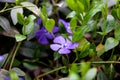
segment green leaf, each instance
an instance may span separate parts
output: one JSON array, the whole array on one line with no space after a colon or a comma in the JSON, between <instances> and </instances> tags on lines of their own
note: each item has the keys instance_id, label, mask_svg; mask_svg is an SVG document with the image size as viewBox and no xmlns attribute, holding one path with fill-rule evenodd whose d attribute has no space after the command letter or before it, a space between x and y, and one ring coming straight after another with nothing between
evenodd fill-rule
<instances>
[{"instance_id":1,"label":"green leaf","mask_svg":"<svg viewBox=\"0 0 120 80\"><path fill-rule=\"evenodd\" d=\"M3 80L4 80L5 77L8 77L9 73L7 70L1 68L0 73L0 79Z\"/></svg>"},{"instance_id":2,"label":"green leaf","mask_svg":"<svg viewBox=\"0 0 120 80\"><path fill-rule=\"evenodd\" d=\"M79 51L83 52L87 50L90 46L90 42L88 41L84 38L82 38L79 42L80 44L77 49Z\"/></svg>"},{"instance_id":3,"label":"green leaf","mask_svg":"<svg viewBox=\"0 0 120 80\"><path fill-rule=\"evenodd\" d=\"M45 27L48 31L52 33L52 31L55 25L55 23L54 19L50 19L48 20L47 21Z\"/></svg>"},{"instance_id":4,"label":"green leaf","mask_svg":"<svg viewBox=\"0 0 120 80\"><path fill-rule=\"evenodd\" d=\"M54 59L55 61L59 59L62 55L57 52L54 52Z\"/></svg>"},{"instance_id":5,"label":"green leaf","mask_svg":"<svg viewBox=\"0 0 120 80\"><path fill-rule=\"evenodd\" d=\"M6 17L0 16L0 25L6 32L11 33L11 27L9 22L8 19L4 18Z\"/></svg>"},{"instance_id":6,"label":"green leaf","mask_svg":"<svg viewBox=\"0 0 120 80\"><path fill-rule=\"evenodd\" d=\"M38 68L39 67L35 65L30 63L25 62L23 63L24 67L25 67L30 70L33 70Z\"/></svg>"},{"instance_id":7,"label":"green leaf","mask_svg":"<svg viewBox=\"0 0 120 80\"><path fill-rule=\"evenodd\" d=\"M72 41L74 42L79 41L82 37L83 39L83 35L84 36L87 31L88 33L89 27L87 26L83 26L79 27L74 33L73 31L73 36Z\"/></svg>"},{"instance_id":8,"label":"green leaf","mask_svg":"<svg viewBox=\"0 0 120 80\"><path fill-rule=\"evenodd\" d=\"M107 38L107 39L105 43L105 51L107 51L115 47L119 44L119 41L111 37Z\"/></svg>"},{"instance_id":9,"label":"green leaf","mask_svg":"<svg viewBox=\"0 0 120 80\"><path fill-rule=\"evenodd\" d=\"M76 6L77 8L75 1L73 0L66 0L68 7L72 9L72 10L76 10Z\"/></svg>"},{"instance_id":10,"label":"green leaf","mask_svg":"<svg viewBox=\"0 0 120 80\"><path fill-rule=\"evenodd\" d=\"M107 67L106 68L105 70L107 75L109 78L109 80L113 80L114 77L116 72L114 67L113 64L111 64ZM107 73L108 72L110 73Z\"/></svg>"},{"instance_id":11,"label":"green leaf","mask_svg":"<svg viewBox=\"0 0 120 80\"><path fill-rule=\"evenodd\" d=\"M84 10L84 5L80 2L82 1L76 0L77 1L73 0L66 0L67 3L69 8L70 8L75 11L79 12L83 12Z\"/></svg>"},{"instance_id":12,"label":"green leaf","mask_svg":"<svg viewBox=\"0 0 120 80\"><path fill-rule=\"evenodd\" d=\"M98 69L97 80L108 80L105 74L100 70L99 71Z\"/></svg>"},{"instance_id":13,"label":"green leaf","mask_svg":"<svg viewBox=\"0 0 120 80\"><path fill-rule=\"evenodd\" d=\"M30 22L29 23L34 21L36 18L37 17L33 15L29 15L26 21L26 22Z\"/></svg>"},{"instance_id":14,"label":"green leaf","mask_svg":"<svg viewBox=\"0 0 120 80\"><path fill-rule=\"evenodd\" d=\"M28 41L34 38L36 33L36 31L40 29L40 27L36 22L34 25L34 29L30 32L31 33L27 35L27 39Z\"/></svg>"},{"instance_id":15,"label":"green leaf","mask_svg":"<svg viewBox=\"0 0 120 80\"><path fill-rule=\"evenodd\" d=\"M120 40L120 26L117 26L114 33L115 37L116 40Z\"/></svg>"},{"instance_id":16,"label":"green leaf","mask_svg":"<svg viewBox=\"0 0 120 80\"><path fill-rule=\"evenodd\" d=\"M89 69L85 75L85 80L93 80L95 77L97 73L97 69L96 68L92 68L90 69Z\"/></svg>"},{"instance_id":17,"label":"green leaf","mask_svg":"<svg viewBox=\"0 0 120 80\"><path fill-rule=\"evenodd\" d=\"M81 75L84 76L85 76L85 75L89 69L90 67L90 62L85 62L87 63L83 62L82 62L80 67L81 71Z\"/></svg>"},{"instance_id":18,"label":"green leaf","mask_svg":"<svg viewBox=\"0 0 120 80\"><path fill-rule=\"evenodd\" d=\"M11 80L19 80L19 78L17 74L12 70L9 71L10 73Z\"/></svg>"},{"instance_id":19,"label":"green leaf","mask_svg":"<svg viewBox=\"0 0 120 80\"><path fill-rule=\"evenodd\" d=\"M77 26L77 23L76 18L72 18L70 22L70 28L73 32L74 31L76 26Z\"/></svg>"},{"instance_id":20,"label":"green leaf","mask_svg":"<svg viewBox=\"0 0 120 80\"><path fill-rule=\"evenodd\" d=\"M33 58L34 54L35 53L33 49L27 47L24 47L20 48L20 54L24 56L29 58Z\"/></svg>"},{"instance_id":21,"label":"green leaf","mask_svg":"<svg viewBox=\"0 0 120 80\"><path fill-rule=\"evenodd\" d=\"M25 24L24 15L20 13L17 13L17 20L19 24L24 25Z\"/></svg>"},{"instance_id":22,"label":"green leaf","mask_svg":"<svg viewBox=\"0 0 120 80\"><path fill-rule=\"evenodd\" d=\"M30 2L23 2L20 4L26 8L31 11L38 16L40 15L40 11L36 5Z\"/></svg>"},{"instance_id":23,"label":"green leaf","mask_svg":"<svg viewBox=\"0 0 120 80\"><path fill-rule=\"evenodd\" d=\"M78 74L78 69L76 64L74 62L71 66L70 72L69 75L69 80L80 80L80 76Z\"/></svg>"},{"instance_id":24,"label":"green leaf","mask_svg":"<svg viewBox=\"0 0 120 80\"><path fill-rule=\"evenodd\" d=\"M106 3L105 5L101 7L102 14L103 14L105 18L107 18L108 10L108 4Z\"/></svg>"},{"instance_id":25,"label":"green leaf","mask_svg":"<svg viewBox=\"0 0 120 80\"><path fill-rule=\"evenodd\" d=\"M19 76L25 76L25 73L20 69L16 67L12 68L12 70Z\"/></svg>"},{"instance_id":26,"label":"green leaf","mask_svg":"<svg viewBox=\"0 0 120 80\"><path fill-rule=\"evenodd\" d=\"M29 15L25 23L25 24L22 29L22 33L25 35L27 35L31 33L34 29L34 20L37 18L33 15Z\"/></svg>"},{"instance_id":27,"label":"green leaf","mask_svg":"<svg viewBox=\"0 0 120 80\"><path fill-rule=\"evenodd\" d=\"M15 38L17 42L18 42L22 41L26 39L26 36L25 36L21 34L15 34Z\"/></svg>"},{"instance_id":28,"label":"green leaf","mask_svg":"<svg viewBox=\"0 0 120 80\"><path fill-rule=\"evenodd\" d=\"M101 7L102 7L104 3L97 3L93 4L93 6L89 12L87 12L84 18L84 24L86 24L94 15L100 11L101 11Z\"/></svg>"},{"instance_id":29,"label":"green leaf","mask_svg":"<svg viewBox=\"0 0 120 80\"><path fill-rule=\"evenodd\" d=\"M47 19L48 15L46 6L42 6L42 12L43 14Z\"/></svg>"},{"instance_id":30,"label":"green leaf","mask_svg":"<svg viewBox=\"0 0 120 80\"><path fill-rule=\"evenodd\" d=\"M119 6L116 10L118 19L120 19L120 8Z\"/></svg>"},{"instance_id":31,"label":"green leaf","mask_svg":"<svg viewBox=\"0 0 120 80\"><path fill-rule=\"evenodd\" d=\"M77 12L73 11L69 13L66 18L72 18L77 14L75 13Z\"/></svg>"},{"instance_id":32,"label":"green leaf","mask_svg":"<svg viewBox=\"0 0 120 80\"><path fill-rule=\"evenodd\" d=\"M25 36L26 35L30 34L34 29L34 22L30 22L30 23L24 26L23 25L22 32Z\"/></svg>"},{"instance_id":33,"label":"green leaf","mask_svg":"<svg viewBox=\"0 0 120 80\"><path fill-rule=\"evenodd\" d=\"M16 25L18 21L17 17L17 13L19 13L23 14L23 8L20 8L20 6L15 6L14 8L16 9L12 9L10 13L12 20L14 25Z\"/></svg>"}]
</instances>

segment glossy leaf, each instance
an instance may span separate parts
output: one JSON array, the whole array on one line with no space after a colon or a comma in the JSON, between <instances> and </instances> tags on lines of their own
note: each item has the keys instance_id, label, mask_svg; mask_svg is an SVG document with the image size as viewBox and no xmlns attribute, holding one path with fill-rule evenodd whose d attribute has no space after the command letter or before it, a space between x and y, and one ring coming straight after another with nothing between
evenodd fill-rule
<instances>
[{"instance_id":1,"label":"glossy leaf","mask_svg":"<svg viewBox=\"0 0 120 80\"><path fill-rule=\"evenodd\" d=\"M120 26L119 26L117 27L116 28L114 33L115 37L116 40L120 40Z\"/></svg>"},{"instance_id":2,"label":"glossy leaf","mask_svg":"<svg viewBox=\"0 0 120 80\"><path fill-rule=\"evenodd\" d=\"M52 19L48 19L50 20L47 20L45 27L48 31L52 33L52 31L55 25L55 21Z\"/></svg>"},{"instance_id":3,"label":"glossy leaf","mask_svg":"<svg viewBox=\"0 0 120 80\"><path fill-rule=\"evenodd\" d=\"M75 13L77 12L73 11L69 13L66 18L72 18L77 14Z\"/></svg>"},{"instance_id":4,"label":"glossy leaf","mask_svg":"<svg viewBox=\"0 0 120 80\"><path fill-rule=\"evenodd\" d=\"M66 0L67 3L69 8L70 8L75 11L79 12L83 12L84 10L84 5L80 2L82 1L76 0L77 1L73 0Z\"/></svg>"},{"instance_id":5,"label":"glossy leaf","mask_svg":"<svg viewBox=\"0 0 120 80\"><path fill-rule=\"evenodd\" d=\"M15 6L14 8L16 9L12 9L10 13L12 20L14 25L16 25L18 21L17 17L17 13L23 14L23 8L20 8L20 6Z\"/></svg>"},{"instance_id":6,"label":"glossy leaf","mask_svg":"<svg viewBox=\"0 0 120 80\"><path fill-rule=\"evenodd\" d=\"M120 19L120 8L119 6L116 10L118 19Z\"/></svg>"},{"instance_id":7,"label":"glossy leaf","mask_svg":"<svg viewBox=\"0 0 120 80\"><path fill-rule=\"evenodd\" d=\"M12 70L19 76L25 76L25 73L20 69L16 67L12 68Z\"/></svg>"},{"instance_id":8,"label":"glossy leaf","mask_svg":"<svg viewBox=\"0 0 120 80\"><path fill-rule=\"evenodd\" d=\"M17 13L17 19L19 24L24 25L25 24L24 15L20 13Z\"/></svg>"},{"instance_id":9,"label":"glossy leaf","mask_svg":"<svg viewBox=\"0 0 120 80\"><path fill-rule=\"evenodd\" d=\"M88 12L87 13L84 18L84 24L86 24L94 15L100 11L101 11L101 7L102 7L104 3L97 3L93 4L93 5L92 9Z\"/></svg>"},{"instance_id":10,"label":"glossy leaf","mask_svg":"<svg viewBox=\"0 0 120 80\"><path fill-rule=\"evenodd\" d=\"M10 76L12 80L19 80L19 78L17 74L12 70L8 71L10 72Z\"/></svg>"},{"instance_id":11,"label":"glossy leaf","mask_svg":"<svg viewBox=\"0 0 120 80\"><path fill-rule=\"evenodd\" d=\"M69 75L69 80L80 80L80 76L78 74L78 70L77 65L73 63L71 66L70 72Z\"/></svg>"},{"instance_id":12,"label":"glossy leaf","mask_svg":"<svg viewBox=\"0 0 120 80\"><path fill-rule=\"evenodd\" d=\"M40 15L40 11L36 5L30 2L23 2L20 4L26 8L31 11L38 16Z\"/></svg>"},{"instance_id":13,"label":"glossy leaf","mask_svg":"<svg viewBox=\"0 0 120 80\"><path fill-rule=\"evenodd\" d=\"M88 41L84 38L79 41L80 44L77 49L79 49L77 50L83 52L86 51L90 46L90 42Z\"/></svg>"},{"instance_id":14,"label":"glossy leaf","mask_svg":"<svg viewBox=\"0 0 120 80\"><path fill-rule=\"evenodd\" d=\"M85 75L85 80L93 80L95 77L97 73L97 69L96 68L92 68L90 69L89 69Z\"/></svg>"},{"instance_id":15,"label":"glossy leaf","mask_svg":"<svg viewBox=\"0 0 120 80\"><path fill-rule=\"evenodd\" d=\"M96 48L97 54L99 56L101 56L105 51L105 46L104 45L100 43Z\"/></svg>"},{"instance_id":16,"label":"glossy leaf","mask_svg":"<svg viewBox=\"0 0 120 80\"><path fill-rule=\"evenodd\" d=\"M26 24L23 26L22 31L24 35L27 35L31 33L34 29L34 20L37 18L33 15L29 15L26 21Z\"/></svg>"},{"instance_id":17,"label":"glossy leaf","mask_svg":"<svg viewBox=\"0 0 120 80\"><path fill-rule=\"evenodd\" d=\"M26 36L25 36L21 34L16 34L15 37L16 41L18 42L22 41L26 39Z\"/></svg>"},{"instance_id":18,"label":"glossy leaf","mask_svg":"<svg viewBox=\"0 0 120 80\"><path fill-rule=\"evenodd\" d=\"M23 66L30 70L33 70L38 68L39 67L35 65L30 63L25 62L24 61Z\"/></svg>"},{"instance_id":19,"label":"glossy leaf","mask_svg":"<svg viewBox=\"0 0 120 80\"><path fill-rule=\"evenodd\" d=\"M100 43L96 48L96 51L100 51L104 49L104 45Z\"/></svg>"},{"instance_id":20,"label":"glossy leaf","mask_svg":"<svg viewBox=\"0 0 120 80\"><path fill-rule=\"evenodd\" d=\"M108 80L106 76L103 72L104 71L99 70L97 76L97 80Z\"/></svg>"},{"instance_id":21,"label":"glossy leaf","mask_svg":"<svg viewBox=\"0 0 120 80\"><path fill-rule=\"evenodd\" d=\"M77 22L76 18L72 18L70 22L70 28L73 32L74 31L76 26L77 26Z\"/></svg>"},{"instance_id":22,"label":"glossy leaf","mask_svg":"<svg viewBox=\"0 0 120 80\"><path fill-rule=\"evenodd\" d=\"M25 35L30 34L30 33L34 28L34 22L30 22L29 24L25 25L22 29L23 34Z\"/></svg>"},{"instance_id":23,"label":"glossy leaf","mask_svg":"<svg viewBox=\"0 0 120 80\"><path fill-rule=\"evenodd\" d=\"M83 38L86 32L88 32L89 28L88 26L81 26L83 27L79 27L73 34L72 42L73 40L73 42L78 41L82 38Z\"/></svg>"},{"instance_id":24,"label":"glossy leaf","mask_svg":"<svg viewBox=\"0 0 120 80\"><path fill-rule=\"evenodd\" d=\"M81 69L81 75L84 76L85 76L90 67L90 62L85 62L87 63L83 62L82 62L80 67Z\"/></svg>"},{"instance_id":25,"label":"glossy leaf","mask_svg":"<svg viewBox=\"0 0 120 80\"><path fill-rule=\"evenodd\" d=\"M107 38L107 39L105 43L105 51L107 51L115 47L119 44L119 41L111 37Z\"/></svg>"},{"instance_id":26,"label":"glossy leaf","mask_svg":"<svg viewBox=\"0 0 120 80\"><path fill-rule=\"evenodd\" d=\"M6 17L0 16L0 25L6 32L11 33L11 27L9 22L8 19L4 18Z\"/></svg>"}]
</instances>

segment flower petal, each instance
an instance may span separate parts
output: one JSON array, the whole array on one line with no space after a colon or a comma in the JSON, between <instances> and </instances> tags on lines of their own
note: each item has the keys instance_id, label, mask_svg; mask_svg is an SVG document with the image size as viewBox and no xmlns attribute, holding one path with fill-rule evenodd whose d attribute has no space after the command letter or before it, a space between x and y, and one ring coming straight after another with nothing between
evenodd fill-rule
<instances>
[{"instance_id":1,"label":"flower petal","mask_svg":"<svg viewBox=\"0 0 120 80\"><path fill-rule=\"evenodd\" d=\"M45 35L43 35L39 38L38 42L39 40L39 43L44 44L44 45L49 43Z\"/></svg>"},{"instance_id":2,"label":"flower petal","mask_svg":"<svg viewBox=\"0 0 120 80\"><path fill-rule=\"evenodd\" d=\"M61 48L61 45L57 44L51 44L50 47L53 51L56 51Z\"/></svg>"},{"instance_id":3,"label":"flower petal","mask_svg":"<svg viewBox=\"0 0 120 80\"><path fill-rule=\"evenodd\" d=\"M70 50L65 48L61 48L58 52L61 54L69 54L71 51Z\"/></svg>"},{"instance_id":4,"label":"flower petal","mask_svg":"<svg viewBox=\"0 0 120 80\"><path fill-rule=\"evenodd\" d=\"M53 35L52 37L51 33L47 32L46 34L45 32L45 36L49 39L53 39Z\"/></svg>"},{"instance_id":5,"label":"flower petal","mask_svg":"<svg viewBox=\"0 0 120 80\"><path fill-rule=\"evenodd\" d=\"M4 58L4 56L0 56L0 60L1 62Z\"/></svg>"},{"instance_id":6,"label":"flower petal","mask_svg":"<svg viewBox=\"0 0 120 80\"><path fill-rule=\"evenodd\" d=\"M73 44L69 45L68 49L74 49L78 47L79 45L79 43L71 43Z\"/></svg>"},{"instance_id":7,"label":"flower petal","mask_svg":"<svg viewBox=\"0 0 120 80\"><path fill-rule=\"evenodd\" d=\"M35 38L39 39L44 33L44 31L40 30L38 30L35 35Z\"/></svg>"},{"instance_id":8,"label":"flower petal","mask_svg":"<svg viewBox=\"0 0 120 80\"><path fill-rule=\"evenodd\" d=\"M41 25L40 24L42 23L42 19L40 18L37 19L37 24Z\"/></svg>"},{"instance_id":9,"label":"flower petal","mask_svg":"<svg viewBox=\"0 0 120 80\"><path fill-rule=\"evenodd\" d=\"M63 36L60 36L56 37L53 41L54 43L65 44L65 40Z\"/></svg>"},{"instance_id":10,"label":"flower petal","mask_svg":"<svg viewBox=\"0 0 120 80\"><path fill-rule=\"evenodd\" d=\"M70 28L70 23L63 20L64 19L59 19L58 22L62 22L62 23L66 29L67 32L71 34L72 34L72 32Z\"/></svg>"},{"instance_id":11,"label":"flower petal","mask_svg":"<svg viewBox=\"0 0 120 80\"><path fill-rule=\"evenodd\" d=\"M60 29L56 26L54 27L52 32L55 33L57 33L59 30Z\"/></svg>"}]
</instances>

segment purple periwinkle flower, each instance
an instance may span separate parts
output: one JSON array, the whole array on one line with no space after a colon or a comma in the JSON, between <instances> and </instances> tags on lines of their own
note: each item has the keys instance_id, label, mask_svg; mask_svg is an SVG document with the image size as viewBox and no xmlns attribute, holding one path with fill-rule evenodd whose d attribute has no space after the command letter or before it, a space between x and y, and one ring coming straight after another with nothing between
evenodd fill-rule
<instances>
[{"instance_id":1,"label":"purple periwinkle flower","mask_svg":"<svg viewBox=\"0 0 120 80\"><path fill-rule=\"evenodd\" d=\"M42 23L42 19L40 18L37 19L37 24L41 25L40 24Z\"/></svg>"},{"instance_id":2,"label":"purple periwinkle flower","mask_svg":"<svg viewBox=\"0 0 120 80\"><path fill-rule=\"evenodd\" d=\"M72 32L70 28L70 23L63 20L64 19L59 19L58 22L61 22L64 26L66 30L69 34L72 34Z\"/></svg>"},{"instance_id":3,"label":"purple periwinkle flower","mask_svg":"<svg viewBox=\"0 0 120 80\"><path fill-rule=\"evenodd\" d=\"M5 57L0 55L0 60L1 62L4 58Z\"/></svg>"},{"instance_id":4,"label":"purple periwinkle flower","mask_svg":"<svg viewBox=\"0 0 120 80\"><path fill-rule=\"evenodd\" d=\"M76 47L78 47L79 44L78 43L73 43L70 41L72 39L72 36L69 36L69 39L65 39L63 36L58 36L58 37L54 38L54 40L53 40L54 44L51 44L50 47L53 51L58 51L60 54L69 54L71 51L70 49L75 49ZM70 39L70 40L69 40Z\"/></svg>"},{"instance_id":5,"label":"purple periwinkle flower","mask_svg":"<svg viewBox=\"0 0 120 80\"><path fill-rule=\"evenodd\" d=\"M7 77L8 78L4 78L4 80L11 80L11 78ZM19 80L25 80L23 78L19 78Z\"/></svg>"},{"instance_id":6,"label":"purple periwinkle flower","mask_svg":"<svg viewBox=\"0 0 120 80\"><path fill-rule=\"evenodd\" d=\"M42 27L41 29L37 31L35 36L38 40L38 42L44 45L49 43L48 39L49 40L52 40L53 38L52 34L45 29L45 27ZM56 35L56 34L59 30L59 29L56 25L53 29L53 34Z\"/></svg>"}]
</instances>

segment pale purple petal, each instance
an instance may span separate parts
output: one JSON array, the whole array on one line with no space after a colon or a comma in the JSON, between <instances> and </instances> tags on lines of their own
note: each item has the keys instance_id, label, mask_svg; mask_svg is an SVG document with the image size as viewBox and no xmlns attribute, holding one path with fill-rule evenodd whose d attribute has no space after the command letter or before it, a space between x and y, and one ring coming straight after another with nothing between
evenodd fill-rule
<instances>
[{"instance_id":1,"label":"pale purple petal","mask_svg":"<svg viewBox=\"0 0 120 80\"><path fill-rule=\"evenodd\" d=\"M1 62L4 58L4 56L0 56L0 60Z\"/></svg>"},{"instance_id":2,"label":"pale purple petal","mask_svg":"<svg viewBox=\"0 0 120 80\"><path fill-rule=\"evenodd\" d=\"M55 33L57 33L59 30L60 29L56 26L54 27L52 32Z\"/></svg>"},{"instance_id":3,"label":"pale purple petal","mask_svg":"<svg viewBox=\"0 0 120 80\"><path fill-rule=\"evenodd\" d=\"M51 44L50 47L53 51L59 51L57 50L61 48L61 45L57 44Z\"/></svg>"},{"instance_id":4,"label":"pale purple petal","mask_svg":"<svg viewBox=\"0 0 120 80\"><path fill-rule=\"evenodd\" d=\"M56 37L53 41L54 43L65 44L65 40L63 36L60 36Z\"/></svg>"},{"instance_id":5,"label":"pale purple petal","mask_svg":"<svg viewBox=\"0 0 120 80\"><path fill-rule=\"evenodd\" d=\"M61 48L61 50L60 48L58 52L60 53L58 54L69 54L71 51L70 50L65 48Z\"/></svg>"},{"instance_id":6,"label":"pale purple petal","mask_svg":"<svg viewBox=\"0 0 120 80\"><path fill-rule=\"evenodd\" d=\"M74 49L78 47L80 45L77 43L71 43L73 44L69 45L68 49Z\"/></svg>"},{"instance_id":7,"label":"pale purple petal","mask_svg":"<svg viewBox=\"0 0 120 80\"><path fill-rule=\"evenodd\" d=\"M44 44L44 45L49 43L45 35L44 35L40 37L38 41L40 42L38 43Z\"/></svg>"},{"instance_id":8,"label":"pale purple petal","mask_svg":"<svg viewBox=\"0 0 120 80\"><path fill-rule=\"evenodd\" d=\"M61 19L59 19L58 22L62 22L62 23L66 29L67 32L71 34L72 34L72 32L70 28L70 23L65 21Z\"/></svg>"}]
</instances>

